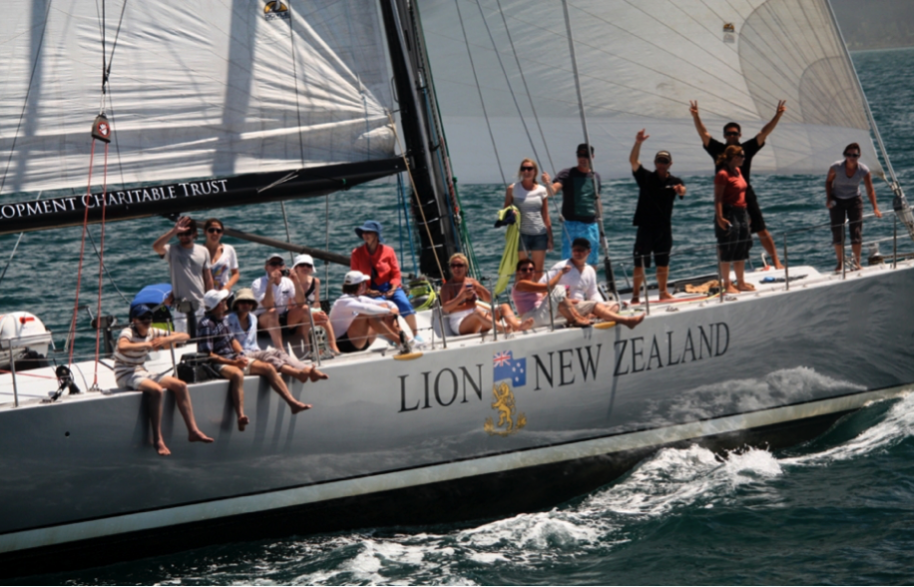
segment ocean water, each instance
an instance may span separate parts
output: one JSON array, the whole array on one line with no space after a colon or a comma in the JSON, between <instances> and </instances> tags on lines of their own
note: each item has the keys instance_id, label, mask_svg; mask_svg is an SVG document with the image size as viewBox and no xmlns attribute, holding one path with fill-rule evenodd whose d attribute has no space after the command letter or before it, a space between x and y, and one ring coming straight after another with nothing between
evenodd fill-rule
<instances>
[{"instance_id":1,"label":"ocean water","mask_svg":"<svg viewBox=\"0 0 914 587\"><path fill-rule=\"evenodd\" d=\"M842 419L820 438L785 451L750 450L721 458L700 447L661 451L612 484L546 511L448 526L375 529L216 546L73 573L32 577L31 582L47 584L372 584L383 583L456 584L857 583L878 584L914 582L910 553L914 542L914 395L877 403ZM26 234L4 280L3 312L26 309L40 315L62 343L73 311L80 229ZM286 203L292 241L343 252L358 244L351 227L365 218L365 209L387 226L386 241L402 250L405 272L413 265L397 228L396 182L384 181L325 198ZM914 86L914 49L855 53L853 58L902 186L914 186L914 118L909 105ZM102 311L126 319L126 302L142 285L168 280L167 265L150 250L152 241L171 226L164 218L111 224L107 230L104 258L110 275L103 283ZM780 232L827 221L822 177L756 177L754 181L770 229L781 243ZM693 250L714 243L708 220L712 197L710 177L686 178L690 196L675 206L673 276L714 272L713 250ZM463 186L461 193L477 256L490 277L496 272L504 234L491 228L492 214L504 197L500 186ZM635 237L631 224L637 190L631 180L617 180L607 185L607 231L620 281L631 268L627 260ZM281 239L285 237L279 204L214 211L229 226ZM790 261L829 269L834 262L828 231L820 230L790 236ZM268 248L226 239L238 248L244 284L258 276ZM80 302L97 310L98 261L89 243ZM76 354L91 356L95 342L82 309ZM866 223L864 241L891 237L891 214L885 221ZM891 211L891 195L884 185L876 185L882 211ZM330 290L337 290L344 268L328 267ZM7 254L17 240L14 234L0 238ZM758 266L761 247L755 244L752 261ZM882 253L891 253L891 242L882 242ZM100 228L91 228L97 243Z\"/></svg>"}]
</instances>

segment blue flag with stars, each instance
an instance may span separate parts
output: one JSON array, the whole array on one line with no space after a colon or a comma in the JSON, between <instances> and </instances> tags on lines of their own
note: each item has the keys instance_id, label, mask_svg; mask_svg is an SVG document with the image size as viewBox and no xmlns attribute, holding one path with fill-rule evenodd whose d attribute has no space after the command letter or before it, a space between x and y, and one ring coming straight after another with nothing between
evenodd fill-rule
<instances>
[{"instance_id":1,"label":"blue flag with stars","mask_svg":"<svg viewBox=\"0 0 914 587\"><path fill-rule=\"evenodd\" d=\"M526 385L526 358L522 358L514 359L512 351L503 351L495 354L493 358L493 382L497 382L505 380L510 380L514 388Z\"/></svg>"}]
</instances>

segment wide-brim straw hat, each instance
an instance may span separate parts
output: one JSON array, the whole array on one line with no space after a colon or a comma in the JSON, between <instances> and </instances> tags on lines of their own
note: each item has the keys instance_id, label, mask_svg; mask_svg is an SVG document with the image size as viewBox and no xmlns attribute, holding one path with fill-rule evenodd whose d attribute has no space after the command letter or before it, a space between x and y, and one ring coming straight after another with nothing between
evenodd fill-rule
<instances>
[{"instance_id":1,"label":"wide-brim straw hat","mask_svg":"<svg viewBox=\"0 0 914 587\"><path fill-rule=\"evenodd\" d=\"M238 302L243 301L249 301L254 303L253 307L251 311L255 310L258 306L258 303L255 297L251 288L241 288L236 294L232 303L232 309L235 310Z\"/></svg>"}]
</instances>

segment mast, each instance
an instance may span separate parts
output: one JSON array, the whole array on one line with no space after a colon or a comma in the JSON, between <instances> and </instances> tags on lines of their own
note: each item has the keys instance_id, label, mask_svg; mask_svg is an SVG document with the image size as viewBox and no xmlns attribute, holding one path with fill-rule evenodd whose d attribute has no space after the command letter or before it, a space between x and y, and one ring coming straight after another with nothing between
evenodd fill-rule
<instances>
[{"instance_id":1,"label":"mast","mask_svg":"<svg viewBox=\"0 0 914 587\"><path fill-rule=\"evenodd\" d=\"M893 208L899 221L907 228L910 237L914 240L914 213L908 203L902 188L896 176L864 91L853 63L844 38L830 0L824 0L835 30L839 38L841 47L853 73L855 83L862 97L864 109L876 142L885 162L889 179L887 183L894 193Z\"/></svg>"},{"instance_id":2,"label":"mast","mask_svg":"<svg viewBox=\"0 0 914 587\"><path fill-rule=\"evenodd\" d=\"M420 240L420 270L427 275L441 278L450 255L460 250L448 200L449 178L445 176L443 166L434 165L433 152L443 160L447 160L446 146L431 139L434 134L429 114L435 106L430 103L428 83L422 65L425 61L419 36L413 25L415 21L414 9L407 0L381 0L381 7L400 113L400 117L414 188L410 201Z\"/></svg>"}]
</instances>

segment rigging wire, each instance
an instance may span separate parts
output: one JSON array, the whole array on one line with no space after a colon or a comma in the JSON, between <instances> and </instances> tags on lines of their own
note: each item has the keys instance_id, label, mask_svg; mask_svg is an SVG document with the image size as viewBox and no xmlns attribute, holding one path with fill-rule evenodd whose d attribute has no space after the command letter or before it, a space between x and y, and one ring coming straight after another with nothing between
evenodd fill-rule
<instances>
[{"instance_id":1,"label":"rigging wire","mask_svg":"<svg viewBox=\"0 0 914 587\"><path fill-rule=\"evenodd\" d=\"M70 346L68 358L68 364L72 364L72 360L75 343L75 329L79 308L79 297L81 281L81 276L84 258L85 240L88 224L89 205L85 206L84 220L82 228L81 244L75 292L74 309L71 322L69 337L74 342ZM91 181L96 140L93 136L90 153L90 161L88 175L88 181L86 199L91 198Z\"/></svg>"},{"instance_id":2,"label":"rigging wire","mask_svg":"<svg viewBox=\"0 0 914 587\"><path fill-rule=\"evenodd\" d=\"M17 239L9 258L0 275L0 284L2 281L16 253L25 233L21 231ZM40 200L40 198L43 192L39 191L36 201Z\"/></svg>"},{"instance_id":3,"label":"rigging wire","mask_svg":"<svg viewBox=\"0 0 914 587\"><path fill-rule=\"evenodd\" d=\"M99 260L98 285L97 307L96 318L96 341L94 375L92 389L98 389L98 370L100 350L101 331L103 279L104 273L104 263L103 259L104 253L105 227L107 194L107 168L109 149L110 144L106 142L105 146L103 170L102 203L102 214L100 231ZM88 232L87 226L84 232Z\"/></svg>"},{"instance_id":4,"label":"rigging wire","mask_svg":"<svg viewBox=\"0 0 914 587\"><path fill-rule=\"evenodd\" d=\"M92 245L97 258L99 258L101 266L103 267L109 281L125 304L130 304L130 300L125 295L119 288L108 268L106 264L102 261L101 256L93 235L92 234L91 229L87 229L87 234L89 241Z\"/></svg>"},{"instance_id":5,"label":"rigging wire","mask_svg":"<svg viewBox=\"0 0 914 587\"><path fill-rule=\"evenodd\" d=\"M504 185L507 185L504 169L501 163L495 139L485 104L485 102L472 55L472 53L463 19L459 0L455 0L455 4L469 59L475 83L479 96L488 132L492 145L501 178Z\"/></svg>"}]
</instances>

